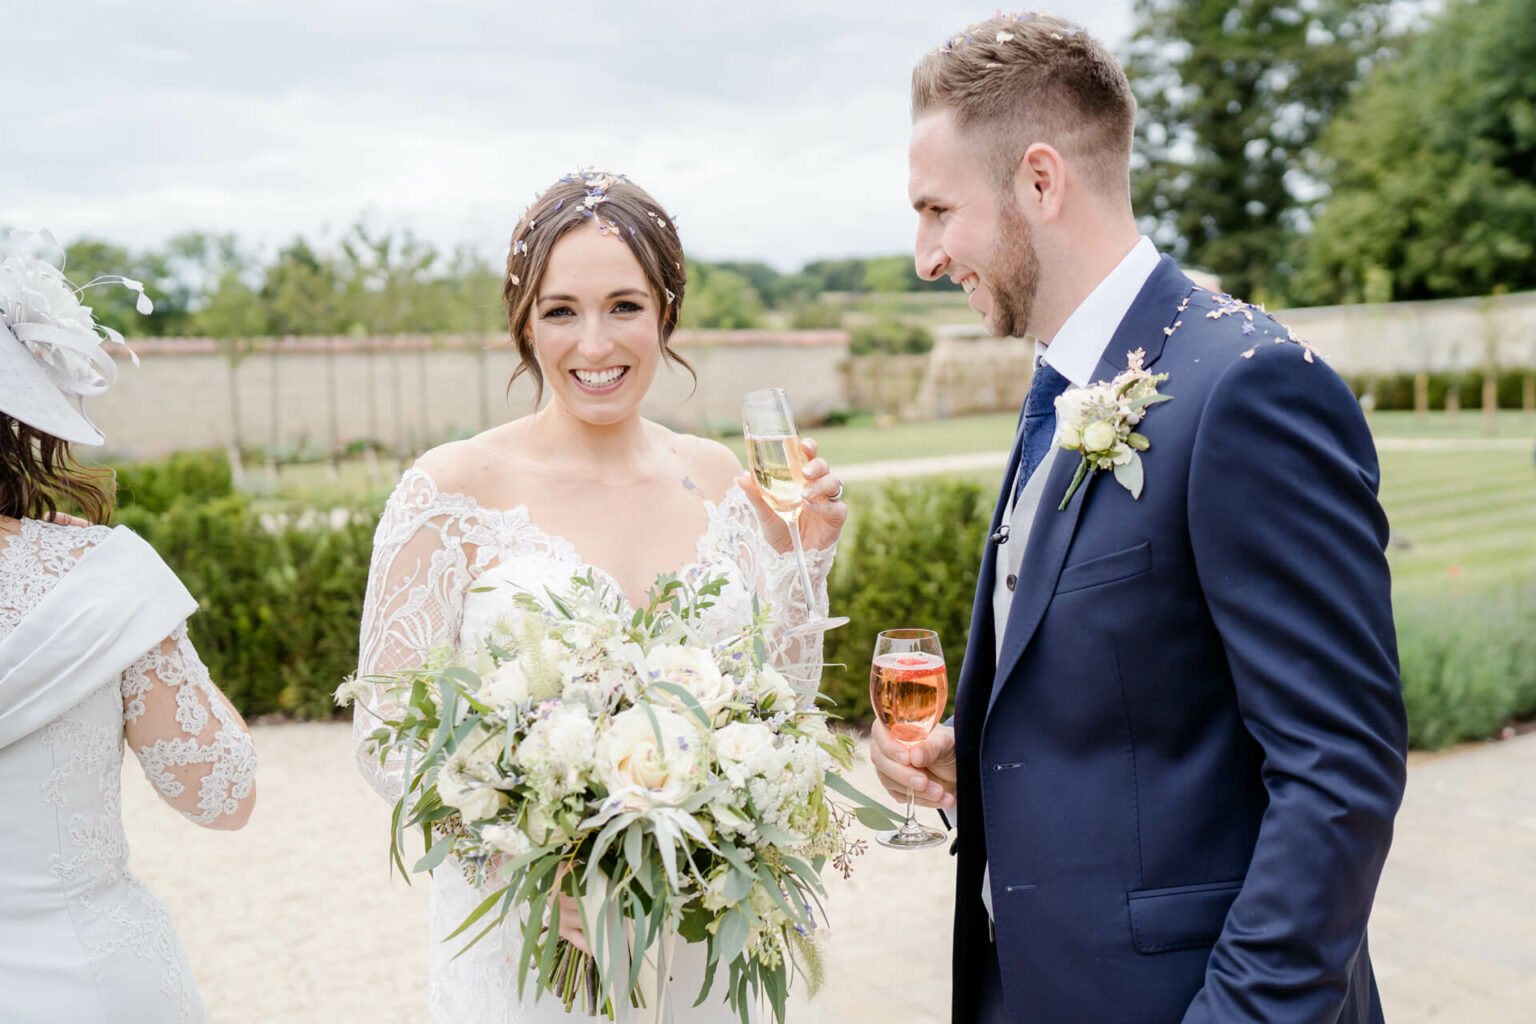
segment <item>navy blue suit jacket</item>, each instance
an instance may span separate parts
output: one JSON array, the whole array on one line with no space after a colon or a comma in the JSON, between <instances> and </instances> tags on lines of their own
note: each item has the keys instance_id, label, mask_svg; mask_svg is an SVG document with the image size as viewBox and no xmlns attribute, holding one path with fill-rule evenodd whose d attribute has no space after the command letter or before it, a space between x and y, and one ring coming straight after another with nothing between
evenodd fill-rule
<instances>
[{"instance_id":1,"label":"navy blue suit jacket","mask_svg":"<svg viewBox=\"0 0 1536 1024\"><path fill-rule=\"evenodd\" d=\"M1339 377L1262 312L1247 313L1196 287L1164 256L1115 334L1093 380L1110 380L1139 348L1173 400L1151 407L1139 429L1149 440L1139 501L1106 473L1093 474L1059 512L1078 459L1059 452L1031 530L999 660L992 625L993 557L983 565L957 694L958 830L954 1012L957 1023L975 1019L981 965L992 954L980 888L989 861L999 965L1010 1019L1033 1024L1293 1024L1382 1020L1365 941L1366 924L1403 788L1406 724L1399 680L1374 443L1356 401Z\"/></svg>"}]
</instances>

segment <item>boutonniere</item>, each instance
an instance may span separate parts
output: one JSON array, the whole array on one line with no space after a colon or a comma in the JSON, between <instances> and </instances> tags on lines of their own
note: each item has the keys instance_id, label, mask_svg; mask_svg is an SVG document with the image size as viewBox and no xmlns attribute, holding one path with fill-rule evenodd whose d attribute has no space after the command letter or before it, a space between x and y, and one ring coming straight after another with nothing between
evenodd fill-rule
<instances>
[{"instance_id":1,"label":"boutonniere","mask_svg":"<svg viewBox=\"0 0 1536 1024\"><path fill-rule=\"evenodd\" d=\"M1154 375L1143 368L1144 349L1128 353L1128 368L1109 381L1067 391L1055 399L1057 425L1053 445L1081 454L1081 461L1058 510L1063 510L1091 471L1113 469L1115 479L1135 497L1139 498L1145 480L1139 453L1149 448L1149 439L1135 430L1149 407L1174 397L1157 393L1157 385L1168 378L1168 373Z\"/></svg>"}]
</instances>

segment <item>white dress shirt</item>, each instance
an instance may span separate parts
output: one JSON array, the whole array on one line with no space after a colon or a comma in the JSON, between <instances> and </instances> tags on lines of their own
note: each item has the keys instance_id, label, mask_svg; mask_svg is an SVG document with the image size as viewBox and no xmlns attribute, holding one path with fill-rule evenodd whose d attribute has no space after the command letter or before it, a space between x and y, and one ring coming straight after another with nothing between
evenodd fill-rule
<instances>
[{"instance_id":1,"label":"white dress shirt","mask_svg":"<svg viewBox=\"0 0 1536 1024\"><path fill-rule=\"evenodd\" d=\"M1050 342L1035 341L1036 366L1046 362L1070 382L1071 389L1087 387L1120 324L1161 258L1151 240L1143 236L1114 268L1076 308ZM1059 450L1053 445L1017 494L1017 504L1011 496L1003 518L1010 530L1006 543L988 545L996 561L993 599L995 658L1000 661L1012 601L1035 513L1043 499L1059 504L1059 496L1042 494ZM992 914L989 866L984 872L982 898L990 918ZM1009 486L1010 496L1017 490L1017 475Z\"/></svg>"}]
</instances>

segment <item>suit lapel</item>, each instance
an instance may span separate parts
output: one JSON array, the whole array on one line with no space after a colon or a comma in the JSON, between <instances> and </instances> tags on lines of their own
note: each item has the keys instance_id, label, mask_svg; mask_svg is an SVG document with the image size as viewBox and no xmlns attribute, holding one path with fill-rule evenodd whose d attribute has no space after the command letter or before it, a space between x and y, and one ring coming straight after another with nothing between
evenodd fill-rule
<instances>
[{"instance_id":1,"label":"suit lapel","mask_svg":"<svg viewBox=\"0 0 1536 1024\"><path fill-rule=\"evenodd\" d=\"M1100 473L1094 473L1084 480L1065 510L1057 510L1081 458L1063 451L1053 465L1032 524L1005 632L1005 641L992 683L988 712L1031 641L1049 605L1087 499ZM1183 313L1178 308L1194 287L1170 257L1163 256L1122 320L1098 365L1098 375L1090 383L1108 380L1126 368L1128 353L1139 348L1145 350L1144 365L1151 366L1162 354L1169 332ZM1016 442L1013 466L1018 464L1018 446ZM986 573L988 580L995 580L995 574Z\"/></svg>"}]
</instances>

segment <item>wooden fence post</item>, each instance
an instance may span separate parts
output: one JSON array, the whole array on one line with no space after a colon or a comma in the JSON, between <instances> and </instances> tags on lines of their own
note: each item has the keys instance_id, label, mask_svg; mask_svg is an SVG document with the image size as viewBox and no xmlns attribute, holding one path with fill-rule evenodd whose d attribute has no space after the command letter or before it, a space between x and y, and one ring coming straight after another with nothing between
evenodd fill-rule
<instances>
[{"instance_id":1,"label":"wooden fence post","mask_svg":"<svg viewBox=\"0 0 1536 1024\"><path fill-rule=\"evenodd\" d=\"M1427 371L1420 371L1414 377L1414 406L1416 418L1422 420L1427 418L1429 411L1429 375Z\"/></svg>"},{"instance_id":2,"label":"wooden fence post","mask_svg":"<svg viewBox=\"0 0 1536 1024\"><path fill-rule=\"evenodd\" d=\"M1485 435L1490 436L1496 436L1498 432L1498 380L1495 372L1489 372L1484 375L1482 391L1482 400Z\"/></svg>"}]
</instances>

